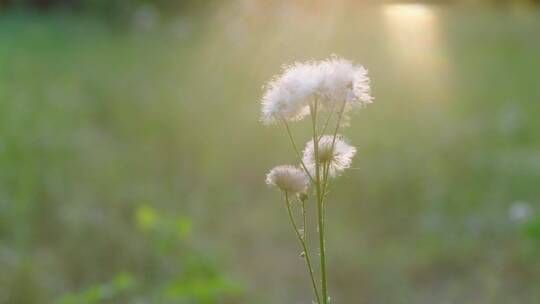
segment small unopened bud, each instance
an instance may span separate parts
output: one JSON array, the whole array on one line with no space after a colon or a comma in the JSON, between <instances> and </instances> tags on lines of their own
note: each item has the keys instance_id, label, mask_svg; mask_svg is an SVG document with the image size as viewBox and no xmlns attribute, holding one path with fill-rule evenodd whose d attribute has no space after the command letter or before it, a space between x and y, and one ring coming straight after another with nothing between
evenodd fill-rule
<instances>
[{"instance_id":1,"label":"small unopened bud","mask_svg":"<svg viewBox=\"0 0 540 304\"><path fill-rule=\"evenodd\" d=\"M308 197L307 193L303 192L301 193L299 193L298 196L299 200L303 202L305 202L308 198Z\"/></svg>"},{"instance_id":2,"label":"small unopened bud","mask_svg":"<svg viewBox=\"0 0 540 304\"><path fill-rule=\"evenodd\" d=\"M303 250L300 254L300 257L304 258L305 257L305 253Z\"/></svg>"}]
</instances>

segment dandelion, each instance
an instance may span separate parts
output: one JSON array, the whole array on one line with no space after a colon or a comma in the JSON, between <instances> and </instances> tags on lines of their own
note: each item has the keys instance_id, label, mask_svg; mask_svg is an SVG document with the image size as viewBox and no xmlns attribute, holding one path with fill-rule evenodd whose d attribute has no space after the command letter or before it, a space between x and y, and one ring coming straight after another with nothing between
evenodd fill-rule
<instances>
[{"instance_id":1,"label":"dandelion","mask_svg":"<svg viewBox=\"0 0 540 304\"><path fill-rule=\"evenodd\" d=\"M318 152L319 162L322 163L322 168L328 170L329 177L335 177L341 174L346 169L350 167L353 158L356 153L356 148L348 144L346 140L342 136L338 135L334 137L330 135L324 135L318 141ZM315 156L314 142L311 139L306 146L303 155L303 162L307 167L311 175L315 174L316 161Z\"/></svg>"},{"instance_id":2,"label":"dandelion","mask_svg":"<svg viewBox=\"0 0 540 304\"><path fill-rule=\"evenodd\" d=\"M266 177L266 182L268 185L276 187L283 191L290 193L300 193L305 191L308 185L308 181L307 177L304 172L300 169L293 166L284 165L282 166L277 166L270 170Z\"/></svg>"},{"instance_id":3,"label":"dandelion","mask_svg":"<svg viewBox=\"0 0 540 304\"><path fill-rule=\"evenodd\" d=\"M350 61L333 56L326 61L298 63L284 67L283 72L268 83L262 99L262 121L266 126L282 121L301 167L287 166L274 167L267 175L266 184L282 189L289 218L302 250L300 256L305 260L312 286L316 304L329 304L327 282L325 236L325 207L330 177L336 177L349 168L356 151L338 132L344 125L348 117L345 113L351 109L363 107L372 102L367 71L364 67L352 64ZM317 213L316 229L318 234L319 281L312 265L310 249L308 242L306 206L315 206ZM302 156L298 149L288 122L301 120L310 115L312 135L305 148ZM297 223L297 217L294 213L294 208L301 208L302 226ZM320 135L332 124L333 135ZM299 203L292 206L291 201L295 196ZM316 204L309 205L310 198L315 198ZM315 195L308 195L310 185Z\"/></svg>"}]
</instances>

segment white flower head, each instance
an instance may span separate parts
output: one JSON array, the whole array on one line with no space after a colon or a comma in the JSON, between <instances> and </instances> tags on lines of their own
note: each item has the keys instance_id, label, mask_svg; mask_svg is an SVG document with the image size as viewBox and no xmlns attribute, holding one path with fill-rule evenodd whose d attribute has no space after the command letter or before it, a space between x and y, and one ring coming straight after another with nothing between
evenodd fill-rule
<instances>
[{"instance_id":1,"label":"white flower head","mask_svg":"<svg viewBox=\"0 0 540 304\"><path fill-rule=\"evenodd\" d=\"M309 114L309 103L318 93L321 87L322 80L322 76L319 65L313 62L308 62L304 63L296 63L290 66L284 66L282 74L276 77L265 86L266 90L262 99L262 120L266 125L271 124L283 119L290 121L295 121L300 120Z\"/></svg>"},{"instance_id":2,"label":"white flower head","mask_svg":"<svg viewBox=\"0 0 540 304\"><path fill-rule=\"evenodd\" d=\"M370 92L370 81L365 68L354 64L350 61L333 56L326 60L318 62L311 61L284 66L282 74L275 77L265 85L265 92L262 99L262 120L264 124L270 125L281 120L292 121L300 120L309 114L310 103L318 100L321 109L331 111L340 111L344 105L344 110L362 107L372 102L373 99Z\"/></svg>"},{"instance_id":3,"label":"white flower head","mask_svg":"<svg viewBox=\"0 0 540 304\"><path fill-rule=\"evenodd\" d=\"M330 177L335 177L341 174L345 169L349 168L352 162L352 159L356 153L356 148L348 144L344 138L339 135L337 135L334 142L334 136L326 135L320 138L318 142L318 148L319 160L322 165L322 168L327 165L329 169L328 173ZM313 139L307 143L303 153L303 161L312 176L316 175L316 165L314 144Z\"/></svg>"},{"instance_id":4,"label":"white flower head","mask_svg":"<svg viewBox=\"0 0 540 304\"><path fill-rule=\"evenodd\" d=\"M372 103L373 99L371 95L370 80L367 74L367 70L363 66L355 65L350 61L334 56L320 63L320 68L324 77L321 90L324 96L321 102L325 109L339 111L345 102L345 110L364 107L368 104Z\"/></svg>"},{"instance_id":5,"label":"white flower head","mask_svg":"<svg viewBox=\"0 0 540 304\"><path fill-rule=\"evenodd\" d=\"M273 186L278 188L283 191L291 193L299 193L304 192L307 188L309 180L304 171L296 167L288 165L283 165L281 166L277 166L270 170L266 177L266 182L269 186Z\"/></svg>"}]
</instances>

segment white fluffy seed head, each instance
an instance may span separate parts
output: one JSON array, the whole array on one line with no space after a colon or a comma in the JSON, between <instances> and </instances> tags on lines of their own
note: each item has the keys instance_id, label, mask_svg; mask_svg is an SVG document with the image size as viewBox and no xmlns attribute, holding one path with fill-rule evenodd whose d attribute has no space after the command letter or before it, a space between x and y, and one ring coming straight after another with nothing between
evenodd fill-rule
<instances>
[{"instance_id":1,"label":"white fluffy seed head","mask_svg":"<svg viewBox=\"0 0 540 304\"><path fill-rule=\"evenodd\" d=\"M304 192L307 188L309 180L305 173L300 169L296 167L287 165L283 165L281 166L277 166L270 170L266 177L266 182L269 186L273 186L278 188L283 191L291 193L299 193Z\"/></svg>"},{"instance_id":2,"label":"white fluffy seed head","mask_svg":"<svg viewBox=\"0 0 540 304\"><path fill-rule=\"evenodd\" d=\"M313 62L297 63L283 68L283 73L273 79L265 85L265 92L262 99L262 123L269 125L281 120L294 121L300 120L309 114L309 104L315 100L319 101L323 110L339 111L344 104L346 110L362 107L372 102L369 80L366 69L361 66L353 65L350 61L333 56L331 58L320 62Z\"/></svg>"},{"instance_id":3,"label":"white fluffy seed head","mask_svg":"<svg viewBox=\"0 0 540 304\"><path fill-rule=\"evenodd\" d=\"M349 168L352 162L352 159L356 153L356 148L348 144L344 138L338 135L336 137L334 143L333 136L325 135L320 138L318 145L319 160L323 167L327 165L329 169L328 173L330 177L335 177L340 175L345 169ZM303 153L303 161L311 175L314 177L316 164L314 144L313 139L307 143ZM321 168L319 172L323 172Z\"/></svg>"},{"instance_id":4,"label":"white fluffy seed head","mask_svg":"<svg viewBox=\"0 0 540 304\"><path fill-rule=\"evenodd\" d=\"M345 102L345 110L363 107L372 102L373 99L371 95L370 82L367 71L363 66L355 65L350 61L334 56L320 63L320 68L324 77L322 92L324 92L324 98L320 99L324 107L329 110L339 111Z\"/></svg>"},{"instance_id":5,"label":"white fluffy seed head","mask_svg":"<svg viewBox=\"0 0 540 304\"><path fill-rule=\"evenodd\" d=\"M285 66L282 74L272 80L265 86L266 90L262 99L262 121L266 124L271 124L283 119L290 121L295 121L300 120L309 114L309 103L317 93L321 86L321 76L319 72L320 69L318 64L310 62L304 63L296 63L290 66Z\"/></svg>"}]
</instances>

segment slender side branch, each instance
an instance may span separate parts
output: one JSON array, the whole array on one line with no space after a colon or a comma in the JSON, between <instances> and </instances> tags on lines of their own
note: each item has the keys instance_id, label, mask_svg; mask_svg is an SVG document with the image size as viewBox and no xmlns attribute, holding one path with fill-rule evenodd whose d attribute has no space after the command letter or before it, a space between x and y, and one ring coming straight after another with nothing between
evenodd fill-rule
<instances>
[{"instance_id":1,"label":"slender side branch","mask_svg":"<svg viewBox=\"0 0 540 304\"><path fill-rule=\"evenodd\" d=\"M309 178L312 183L316 183L315 182L313 178L309 172L304 162L303 161L302 157L300 154L295 142L288 124L285 119L282 119L283 122L286 128L288 136L295 152L298 159L302 167L306 174Z\"/></svg>"},{"instance_id":2,"label":"slender side branch","mask_svg":"<svg viewBox=\"0 0 540 304\"><path fill-rule=\"evenodd\" d=\"M322 226L324 231L326 227L325 225L326 223L325 219L326 215L325 199L326 199L328 188L329 172L330 166L330 162L324 163L323 174L323 188L322 199L321 206L322 204L323 221ZM336 140L338 131L341 125L342 117L343 119L343 114L345 109L346 101L344 100L339 110L335 128L334 130L331 149L329 150L334 151L335 142Z\"/></svg>"},{"instance_id":3,"label":"slender side branch","mask_svg":"<svg viewBox=\"0 0 540 304\"><path fill-rule=\"evenodd\" d=\"M328 115L321 131L319 134L318 140L320 140L326 131L327 128L331 119L333 112L334 111L330 111Z\"/></svg>"},{"instance_id":4,"label":"slender side branch","mask_svg":"<svg viewBox=\"0 0 540 304\"><path fill-rule=\"evenodd\" d=\"M344 100L339 111L335 129L334 131L332 144L331 147L331 151L333 151L337 135L341 122L343 115L345 109L346 101ZM330 164L326 165L329 166L329 165Z\"/></svg>"},{"instance_id":5,"label":"slender side branch","mask_svg":"<svg viewBox=\"0 0 540 304\"><path fill-rule=\"evenodd\" d=\"M341 122L345 108L346 101L344 101L341 106L338 116L335 129L334 130L331 148L332 149L329 150L334 151L335 143L337 136L338 131L341 124ZM327 193L327 192L330 162L328 162L324 164L323 175L323 194L325 198Z\"/></svg>"},{"instance_id":6,"label":"slender side branch","mask_svg":"<svg viewBox=\"0 0 540 304\"><path fill-rule=\"evenodd\" d=\"M321 303L319 294L312 266L309 252L306 244L305 235L305 229L306 219L304 206L304 202L302 202L302 208L304 228L304 234L302 235L299 230L293 216L290 204L290 202L287 191L285 193L285 200L287 209L289 216L290 221L295 231L297 237L302 248L304 252L304 256L311 280L313 291L317 300L317 303Z\"/></svg>"}]
</instances>

